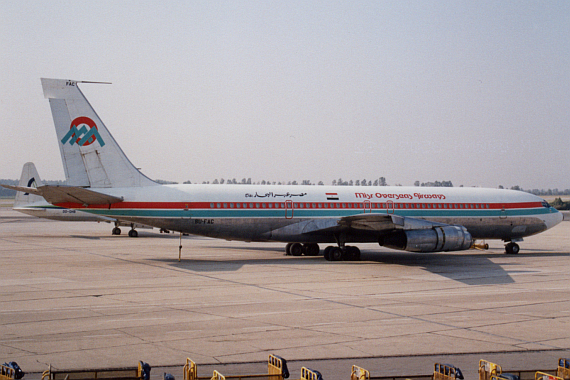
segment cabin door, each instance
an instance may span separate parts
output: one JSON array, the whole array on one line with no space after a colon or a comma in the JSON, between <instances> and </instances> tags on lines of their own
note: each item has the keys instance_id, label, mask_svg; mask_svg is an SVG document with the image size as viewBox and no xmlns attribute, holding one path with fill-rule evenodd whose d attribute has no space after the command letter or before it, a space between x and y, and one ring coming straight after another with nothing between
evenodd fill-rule
<instances>
[{"instance_id":1,"label":"cabin door","mask_svg":"<svg viewBox=\"0 0 570 380\"><path fill-rule=\"evenodd\" d=\"M286 219L292 219L293 217L293 203L291 200L287 200L286 202L285 200L286 214L286 216L285 214Z\"/></svg>"},{"instance_id":2,"label":"cabin door","mask_svg":"<svg viewBox=\"0 0 570 380\"><path fill-rule=\"evenodd\" d=\"M386 202L387 209L387 213L389 214L393 214L394 212L394 202L390 200Z\"/></svg>"}]
</instances>

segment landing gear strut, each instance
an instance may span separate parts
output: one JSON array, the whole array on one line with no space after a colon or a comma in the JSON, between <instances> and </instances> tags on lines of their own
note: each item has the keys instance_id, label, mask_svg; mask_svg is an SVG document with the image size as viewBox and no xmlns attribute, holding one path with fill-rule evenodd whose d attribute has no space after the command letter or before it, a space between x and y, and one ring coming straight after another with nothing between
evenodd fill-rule
<instances>
[{"instance_id":1,"label":"landing gear strut","mask_svg":"<svg viewBox=\"0 0 570 380\"><path fill-rule=\"evenodd\" d=\"M131 224L131 229L128 234L130 238L131 237L138 237L138 233L135 229L135 228L134 224Z\"/></svg>"},{"instance_id":2,"label":"landing gear strut","mask_svg":"<svg viewBox=\"0 0 570 380\"><path fill-rule=\"evenodd\" d=\"M119 224L116 220L114 223L114 228L112 230L112 235L120 235L121 233L121 229L119 228Z\"/></svg>"},{"instance_id":3,"label":"landing gear strut","mask_svg":"<svg viewBox=\"0 0 570 380\"><path fill-rule=\"evenodd\" d=\"M520 250L520 248L518 244L513 242L510 242L505 245L505 253L508 254L518 254Z\"/></svg>"},{"instance_id":4,"label":"landing gear strut","mask_svg":"<svg viewBox=\"0 0 570 380\"><path fill-rule=\"evenodd\" d=\"M330 246L326 248L324 252L324 256L327 261L359 261L361 253L359 247L349 246L345 245L346 241L346 237L343 233L335 235L335 239L339 247Z\"/></svg>"}]
</instances>

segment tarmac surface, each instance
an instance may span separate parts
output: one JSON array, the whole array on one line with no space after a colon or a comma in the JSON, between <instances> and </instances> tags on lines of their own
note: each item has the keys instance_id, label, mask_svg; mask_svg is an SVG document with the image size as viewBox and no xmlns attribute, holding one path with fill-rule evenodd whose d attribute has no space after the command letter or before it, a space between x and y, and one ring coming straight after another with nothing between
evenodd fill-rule
<instances>
[{"instance_id":1,"label":"tarmac surface","mask_svg":"<svg viewBox=\"0 0 570 380\"><path fill-rule=\"evenodd\" d=\"M140 229L138 238L129 238L125 227L121 236L112 236L110 224L46 221L14 212L2 201L0 217L0 361L15 361L27 372L26 379L37 379L49 364L60 369L135 367L140 359L151 364L156 380L166 371L182 380L182 367L188 356L198 363L200 376L210 375L215 368L224 374L265 373L267 355L271 353L287 358L293 378L298 378L301 365L321 371L324 379L349 379L352 363L370 370L374 376L430 374L435 361L452 363L462 368L467 379L476 379L478 360L482 358L502 364L503 369L555 369L558 357L570 357L570 223L565 222L539 235L524 239L520 255L506 255L501 241L489 241L490 250L421 254L389 250L373 244L361 244L361 262L327 262L321 257L284 257L284 244L232 242L195 237L183 237L182 262L178 261L179 236Z\"/></svg>"}]
</instances>

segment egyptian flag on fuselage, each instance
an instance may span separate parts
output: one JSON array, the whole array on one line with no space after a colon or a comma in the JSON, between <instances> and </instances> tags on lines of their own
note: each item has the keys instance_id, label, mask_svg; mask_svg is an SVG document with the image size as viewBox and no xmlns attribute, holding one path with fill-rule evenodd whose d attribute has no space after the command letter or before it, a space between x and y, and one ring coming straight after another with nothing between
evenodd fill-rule
<instances>
[{"instance_id":1,"label":"egyptian flag on fuselage","mask_svg":"<svg viewBox=\"0 0 570 380\"><path fill-rule=\"evenodd\" d=\"M338 193L326 193L327 199L328 200L339 200Z\"/></svg>"}]
</instances>

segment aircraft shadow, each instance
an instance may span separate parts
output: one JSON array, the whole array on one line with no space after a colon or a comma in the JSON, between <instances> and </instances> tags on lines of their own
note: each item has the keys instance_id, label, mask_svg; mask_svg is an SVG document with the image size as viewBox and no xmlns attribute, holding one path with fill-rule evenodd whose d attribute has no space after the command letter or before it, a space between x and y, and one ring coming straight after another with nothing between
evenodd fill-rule
<instances>
[{"instance_id":1,"label":"aircraft shadow","mask_svg":"<svg viewBox=\"0 0 570 380\"><path fill-rule=\"evenodd\" d=\"M225 246L223 247L211 247L230 250L272 251L278 253L274 258L254 259L234 259L221 257L214 259L193 259L190 253L179 262L175 259L171 260L155 259L158 261L165 262L174 267L196 272L213 272L236 271L246 265L256 266L265 265L295 265L301 263L305 265L348 265L352 266L371 265L394 265L412 267L419 267L428 272L469 285L491 285L508 284L516 282L510 275L529 273L538 273L538 271L519 269L516 260L511 263L495 263L492 259L526 256L534 256L539 257L552 256L568 257L570 253L546 252L538 250L530 253L523 253L518 256L507 256L502 253L498 253L474 251L470 253L418 253L378 250L362 250L360 262L326 262L322 256L312 257L303 256L299 257L285 256L282 248Z\"/></svg>"},{"instance_id":2,"label":"aircraft shadow","mask_svg":"<svg viewBox=\"0 0 570 380\"><path fill-rule=\"evenodd\" d=\"M391 252L381 251L362 251L362 260L384 265L395 265L411 267L419 267L431 273L444 277L469 285L484 285L509 284L515 282L503 265L494 263L491 258L498 255L487 255L478 253L472 254L432 253Z\"/></svg>"}]
</instances>

